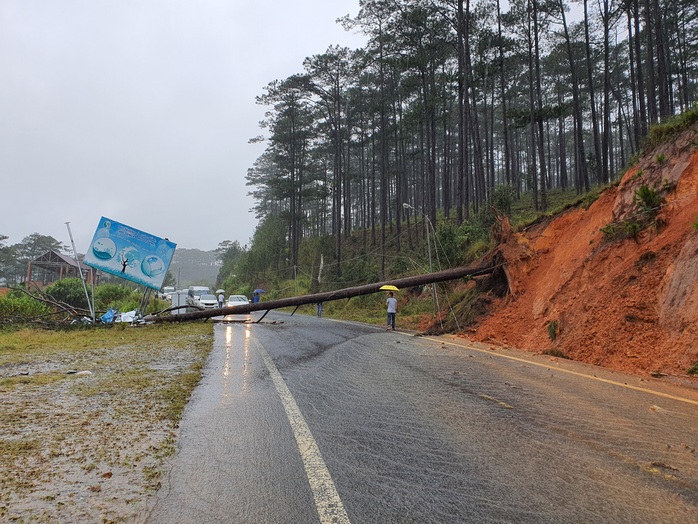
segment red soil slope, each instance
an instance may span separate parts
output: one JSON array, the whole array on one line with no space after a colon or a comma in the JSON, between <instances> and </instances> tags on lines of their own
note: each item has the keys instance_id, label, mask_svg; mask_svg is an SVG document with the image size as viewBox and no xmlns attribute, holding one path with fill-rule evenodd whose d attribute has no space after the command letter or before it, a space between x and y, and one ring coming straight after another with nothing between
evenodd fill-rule
<instances>
[{"instance_id":1,"label":"red soil slope","mask_svg":"<svg viewBox=\"0 0 698 524\"><path fill-rule=\"evenodd\" d=\"M698 220L698 130L698 126L682 134L674 144L661 146L624 175L619 185L606 191L587 209L577 208L523 232L507 234L496 253L505 259L510 295L496 303L492 314L481 320L466 336L472 339L537 352L556 348L573 359L621 371L643 374L654 372L683 375L698 359L698 231L694 225ZM637 217L635 192L642 184L653 188L665 198L655 222L635 239L608 241L601 231L602 227ZM547 325L553 321L558 324L557 337L552 342Z\"/></svg>"}]
</instances>

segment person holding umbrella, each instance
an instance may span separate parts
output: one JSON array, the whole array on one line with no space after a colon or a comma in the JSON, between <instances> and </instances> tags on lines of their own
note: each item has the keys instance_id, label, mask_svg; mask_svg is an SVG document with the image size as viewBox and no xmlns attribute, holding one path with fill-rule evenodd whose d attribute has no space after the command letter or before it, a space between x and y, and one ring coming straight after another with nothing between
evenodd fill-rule
<instances>
[{"instance_id":1,"label":"person holding umbrella","mask_svg":"<svg viewBox=\"0 0 698 524\"><path fill-rule=\"evenodd\" d=\"M258 303L260 300L260 294L266 292L262 289L258 289L260 288L253 290L253 303Z\"/></svg>"},{"instance_id":2,"label":"person holding umbrella","mask_svg":"<svg viewBox=\"0 0 698 524\"><path fill-rule=\"evenodd\" d=\"M397 300L394 296L393 292L399 290L396 286L387 284L382 286L378 289L388 291L388 297L386 302L387 308L387 320L388 326L387 330L395 330L395 323L397 311Z\"/></svg>"},{"instance_id":3,"label":"person holding umbrella","mask_svg":"<svg viewBox=\"0 0 698 524\"><path fill-rule=\"evenodd\" d=\"M388 326L387 330L395 330L395 324L397 309L397 300L394 296L393 291L389 291L387 301L386 300L387 308L387 320Z\"/></svg>"}]
</instances>

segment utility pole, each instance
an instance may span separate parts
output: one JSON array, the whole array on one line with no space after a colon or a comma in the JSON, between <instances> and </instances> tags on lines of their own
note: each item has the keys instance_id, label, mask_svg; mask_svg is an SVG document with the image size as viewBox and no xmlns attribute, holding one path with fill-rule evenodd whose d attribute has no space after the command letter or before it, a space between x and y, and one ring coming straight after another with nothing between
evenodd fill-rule
<instances>
[{"instance_id":1,"label":"utility pole","mask_svg":"<svg viewBox=\"0 0 698 524\"><path fill-rule=\"evenodd\" d=\"M423 213L415 208L411 205L407 203L403 203L403 208L411 209L420 214L425 218L431 228L432 233L436 243L435 231L432 223L428 216ZM429 272L433 274L432 259L430 243L430 239L429 228L427 228L427 240L428 248L429 268ZM435 312L434 317L439 308L438 301L438 296L437 298L435 283L431 283Z\"/></svg>"},{"instance_id":2,"label":"utility pole","mask_svg":"<svg viewBox=\"0 0 698 524\"><path fill-rule=\"evenodd\" d=\"M94 307L89 295L86 284L81 265L76 249L70 226L70 222L65 222L67 227L73 251L73 254L75 258L82 283L88 305L92 319L93 325L96 321ZM93 283L94 285L94 278Z\"/></svg>"}]
</instances>

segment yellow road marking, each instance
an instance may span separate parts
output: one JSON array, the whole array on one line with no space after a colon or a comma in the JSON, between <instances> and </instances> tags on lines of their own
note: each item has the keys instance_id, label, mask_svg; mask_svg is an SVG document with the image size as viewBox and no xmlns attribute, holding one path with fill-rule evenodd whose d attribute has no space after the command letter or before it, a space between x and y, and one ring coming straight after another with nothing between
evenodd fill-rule
<instances>
[{"instance_id":1,"label":"yellow road marking","mask_svg":"<svg viewBox=\"0 0 698 524\"><path fill-rule=\"evenodd\" d=\"M556 371L609 384L650 394L657 396L691 404L698 405L698 401L648 389L590 375L560 368L554 368ZM489 350L482 349L463 344L459 344L446 340L429 337L423 337L436 342L483 353L494 356L524 363L539 367L542 367L550 369L550 365L531 361L525 359L493 352Z\"/></svg>"},{"instance_id":2,"label":"yellow road marking","mask_svg":"<svg viewBox=\"0 0 698 524\"><path fill-rule=\"evenodd\" d=\"M508 409L512 409L514 408L510 405L502 401L488 395L484 394L479 394L479 398L480 397L484 399L492 401L496 403L502 407Z\"/></svg>"}]
</instances>

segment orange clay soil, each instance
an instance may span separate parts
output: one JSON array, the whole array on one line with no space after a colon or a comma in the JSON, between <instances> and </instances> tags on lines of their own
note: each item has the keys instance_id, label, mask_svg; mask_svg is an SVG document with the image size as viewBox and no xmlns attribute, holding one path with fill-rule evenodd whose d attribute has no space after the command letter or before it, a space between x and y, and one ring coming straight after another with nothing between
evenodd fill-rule
<instances>
[{"instance_id":1,"label":"orange clay soil","mask_svg":"<svg viewBox=\"0 0 698 524\"><path fill-rule=\"evenodd\" d=\"M674 142L657 148L626 173L618 185L605 191L588 209L576 208L517 233L508 231L504 222L502 238L493 256L504 263L510 293L503 299L495 299L489 315L482 318L463 336L473 340L535 352L557 350L575 360L642 375L657 372L683 376L698 360L698 219L698 126L693 126ZM601 231L604 226L642 220L634 192L643 185L652 188L664 198L656 218L633 239L608 240ZM551 340L548 325L553 321L558 325L555 340Z\"/></svg>"}]
</instances>

